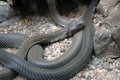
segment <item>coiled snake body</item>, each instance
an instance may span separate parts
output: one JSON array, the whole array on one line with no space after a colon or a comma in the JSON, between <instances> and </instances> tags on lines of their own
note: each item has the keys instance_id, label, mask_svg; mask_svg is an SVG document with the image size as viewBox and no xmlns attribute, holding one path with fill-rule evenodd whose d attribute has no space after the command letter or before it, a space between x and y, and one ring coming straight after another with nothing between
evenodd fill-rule
<instances>
[{"instance_id":1,"label":"coiled snake body","mask_svg":"<svg viewBox=\"0 0 120 80\"><path fill-rule=\"evenodd\" d=\"M54 33L52 33L48 35L37 35L27 39L20 47L20 48L17 53L17 55L11 54L8 53L8 52L1 50L0 53L0 63L6 67L28 78L28 79L37 80L63 80L68 79L72 77L87 64L91 57L93 49L93 40L92 42L94 31L93 32L92 16L93 10L95 5L98 0L92 0L92 2L89 7L88 9L80 19L78 22L75 22L69 23L66 25L70 27L65 27L64 29ZM34 45L39 42L42 43L46 43L46 42L50 43L55 41L63 39L72 35L84 27L82 26L86 26L83 30L74 35L73 40L72 47L69 49L68 50L67 54L63 56L56 60L50 61L52 62L46 61L44 61L41 57L40 62L36 63L37 62L28 56L27 59L31 60L31 63L23 59L24 58L26 57L26 53L28 53L29 49ZM6 78L4 77L0 75L0 79L4 80ZM84 24L82 23L80 23L82 18L83 22L84 20ZM53 0L47 0L50 1L55 1ZM60 20L56 21L58 23L59 21ZM37 65L32 65L32 64L36 64ZM9 78L7 77L6 77L7 80ZM10 70L9 72L11 72Z\"/></svg>"}]
</instances>

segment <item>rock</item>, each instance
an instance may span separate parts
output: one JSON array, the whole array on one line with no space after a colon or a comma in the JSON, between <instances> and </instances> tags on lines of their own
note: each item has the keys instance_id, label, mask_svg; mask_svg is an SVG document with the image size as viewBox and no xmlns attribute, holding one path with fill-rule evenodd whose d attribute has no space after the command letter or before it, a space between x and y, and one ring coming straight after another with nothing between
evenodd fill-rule
<instances>
[{"instance_id":1,"label":"rock","mask_svg":"<svg viewBox=\"0 0 120 80\"><path fill-rule=\"evenodd\" d=\"M108 64L109 63L112 63L116 60L112 59L108 58L110 59L107 59Z\"/></svg>"},{"instance_id":2,"label":"rock","mask_svg":"<svg viewBox=\"0 0 120 80\"><path fill-rule=\"evenodd\" d=\"M108 11L116 5L119 0L101 0L100 3L104 10L104 11Z\"/></svg>"},{"instance_id":3,"label":"rock","mask_svg":"<svg viewBox=\"0 0 120 80\"><path fill-rule=\"evenodd\" d=\"M97 30L95 33L94 40L94 49L96 54L94 55L99 56L103 54L103 52L105 52L105 51L110 44L111 42L112 44L112 40L111 33L110 32L105 30L99 30L101 29Z\"/></svg>"},{"instance_id":4,"label":"rock","mask_svg":"<svg viewBox=\"0 0 120 80\"><path fill-rule=\"evenodd\" d=\"M8 27L10 23L8 22L10 21L5 21L1 23L0 22L0 27Z\"/></svg>"},{"instance_id":5,"label":"rock","mask_svg":"<svg viewBox=\"0 0 120 80\"><path fill-rule=\"evenodd\" d=\"M120 12L120 7L119 0L101 0L100 3L101 7L102 5L102 10L103 8L105 12L108 16L105 20L105 21L109 21L112 25L113 26L119 26L120 24L120 16L119 18Z\"/></svg>"},{"instance_id":6,"label":"rock","mask_svg":"<svg viewBox=\"0 0 120 80\"><path fill-rule=\"evenodd\" d=\"M89 74L87 80L92 80L90 75Z\"/></svg>"},{"instance_id":7,"label":"rock","mask_svg":"<svg viewBox=\"0 0 120 80\"><path fill-rule=\"evenodd\" d=\"M109 69L109 65L110 67L109 63L104 63L103 66L104 69Z\"/></svg>"},{"instance_id":8,"label":"rock","mask_svg":"<svg viewBox=\"0 0 120 80\"><path fill-rule=\"evenodd\" d=\"M96 66L92 64L87 65L90 67L88 68L95 70L96 68Z\"/></svg>"},{"instance_id":9,"label":"rock","mask_svg":"<svg viewBox=\"0 0 120 80\"><path fill-rule=\"evenodd\" d=\"M113 27L120 27L120 4L116 5L110 12L109 15L105 20L110 22Z\"/></svg>"},{"instance_id":10,"label":"rock","mask_svg":"<svg viewBox=\"0 0 120 80\"><path fill-rule=\"evenodd\" d=\"M10 6L6 3L5 2L1 2L0 7L0 23L4 21L9 19L10 17L11 10Z\"/></svg>"},{"instance_id":11,"label":"rock","mask_svg":"<svg viewBox=\"0 0 120 80\"><path fill-rule=\"evenodd\" d=\"M120 30L119 32L120 25L119 27L120 23L120 7L119 0L101 0L100 4L107 13L108 16L105 17L101 20L97 21L97 23L95 22L97 27L96 30L94 41L94 43L95 47L94 45L96 55L98 56L106 54L105 52L107 51L111 51L115 53L111 55L119 55L120 53L120 49L119 51L120 44L119 46L120 42ZM102 23L107 23L107 26L106 24L101 26L99 25Z\"/></svg>"}]
</instances>

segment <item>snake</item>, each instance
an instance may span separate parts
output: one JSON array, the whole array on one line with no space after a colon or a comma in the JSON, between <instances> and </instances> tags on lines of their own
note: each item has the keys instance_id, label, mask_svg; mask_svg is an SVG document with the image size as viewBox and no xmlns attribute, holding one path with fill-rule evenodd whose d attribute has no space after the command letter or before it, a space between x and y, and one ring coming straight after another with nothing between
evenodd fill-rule
<instances>
[{"instance_id":1,"label":"snake","mask_svg":"<svg viewBox=\"0 0 120 80\"><path fill-rule=\"evenodd\" d=\"M46 35L45 34L43 36L42 35L40 36L40 34L38 34L38 35L34 36L29 39L29 38L25 42L23 42L23 45L25 45L28 44L29 45L29 43L27 41L30 41L31 40L33 42L33 41L36 41L32 45L38 43L38 42L45 43L48 42L49 43L50 42L50 43L55 41L58 41L58 39L64 39L66 37L66 34L68 38L69 36L71 36L72 34L76 33L76 30L79 31L79 29L81 29L82 28L82 26L85 26L83 24L80 24L80 25L75 27L74 29L73 27L67 27L62 30L58 31L54 33L48 34ZM22 53L20 53L20 50L23 50L23 51L27 49L23 48L23 46L20 47L20 50L19 49L17 54L19 54L20 53L20 55L19 56L21 55L22 56L24 55ZM3 61L0 61L3 62ZM61 35L61 34L63 34ZM35 80L37 80L35 79ZM72 32L71 31L72 31ZM26 42L27 42L27 43ZM30 42L31 43L31 42ZM35 43L36 42L36 43ZM26 44L25 44L26 43ZM31 44L30 44L31 45ZM21 49L22 48L22 49ZM1 51L2 52L2 51ZM22 54L22 55L21 54ZM33 79L34 79L34 78Z\"/></svg>"},{"instance_id":2,"label":"snake","mask_svg":"<svg viewBox=\"0 0 120 80\"><path fill-rule=\"evenodd\" d=\"M37 63L39 67L41 67L39 66L49 69L47 68L51 69L49 68L55 68L59 67L63 65L73 58L75 56L76 56L78 50L75 50L80 46L81 47L79 44L82 44L80 43L82 40L82 33L81 33L78 45L77 45L73 43L72 45L76 46L74 48L71 46L72 47L68 49L65 54L64 54L60 57L53 61L54 60L50 61L44 60L44 59L39 57L40 56L41 55L36 53L30 52L29 53L27 57L27 60L34 63ZM49 10L50 14L54 21L63 27L67 27L72 26L70 27L74 26L73 27L77 25L77 24L81 24L82 22L81 18L79 22L77 22L73 21L75 22L73 22L66 19L62 18L58 12L57 11L56 6L55 8L56 4L55 6L55 0L47 0ZM28 51L26 48L26 52L24 51L24 53L28 53L27 52ZM76 38L75 38L75 39L79 40ZM38 58L35 57L37 57L38 55ZM30 51L32 51L31 49ZM68 55L65 55L66 54Z\"/></svg>"},{"instance_id":3,"label":"snake","mask_svg":"<svg viewBox=\"0 0 120 80\"><path fill-rule=\"evenodd\" d=\"M7 33L5 34L0 34L0 45L1 43L0 47L5 48L9 48L7 47L12 48L19 48L19 47L24 40L28 38L28 36L23 34L18 33L14 34L15 33L8 33L10 34ZM2 67L2 69L0 71L0 79L5 80L9 80L14 79L12 78L16 76L16 74L14 74L11 70L4 67Z\"/></svg>"},{"instance_id":4,"label":"snake","mask_svg":"<svg viewBox=\"0 0 120 80\"><path fill-rule=\"evenodd\" d=\"M78 52L77 56L75 56L75 58L68 63L61 67L57 69L53 70L54 71L56 72L51 73L51 70L48 70L48 72L45 68L45 74L42 69L35 66L33 66L27 62L23 59L15 55L9 54L7 53L9 52L2 51L0 52L4 57L8 58L9 61L13 62L11 65L7 60L4 59L6 58L0 57L0 61L1 61L0 63L16 72L17 72L29 78L37 80L43 79L42 80L48 79L49 80L48 78L53 79L51 78L56 79L66 79L71 77L72 76L82 68L90 58L90 56L92 52L92 37L94 36L90 36L93 34L93 31L91 30L93 26L91 21L92 21L91 15L93 8L93 3L97 1L95 0L94 0L92 4L92 7L88 8L91 9L91 13L90 14L89 10L84 14L83 19L83 21L84 19L87 25L87 28L84 29L82 33L83 33L82 36L83 41L81 45L82 45L82 46ZM76 44L82 40L79 41L79 39L82 37L77 37L81 35L81 32L80 32L78 33L73 37L75 37L76 35L75 42ZM77 59L78 61L74 64L78 64L76 66L74 69L73 66L69 64L72 62L75 62L73 61ZM31 74L25 72L21 70L23 68L26 72L26 70L31 71L31 73ZM58 40L60 38L64 39L63 38L63 36L64 35L60 36L54 39ZM46 36L47 39L45 40L50 40L50 38L52 37L48 37L46 34L47 38ZM52 41L49 42L53 42L56 40L51 39ZM4 64L4 60L6 62L8 62L8 64L5 63ZM17 66L16 63L20 63L21 64L17 64L20 66ZM40 41L45 39L46 38L42 38ZM65 75L67 77L61 76L65 74ZM72 33L70 32L71 33L67 33L67 35ZM30 68L27 69L27 67L29 67L30 65ZM88 48L89 49L84 49L84 48ZM76 39L78 40L76 43ZM84 59L82 58L84 55ZM78 62L79 60L79 64L76 63L78 63ZM65 38L66 36L66 35L65 33ZM81 62L82 65L80 65ZM70 72L73 71L73 73ZM52 38L54 37L53 35ZM20 67L22 66L22 68L21 68ZM66 30L64 31L66 32ZM14 65L13 63L14 63L15 63ZM18 67L14 67L16 66ZM77 49L78 51L78 48ZM79 67L81 68L78 68ZM30 69L31 67L31 70ZM61 73L63 74L60 74Z\"/></svg>"},{"instance_id":5,"label":"snake","mask_svg":"<svg viewBox=\"0 0 120 80\"><path fill-rule=\"evenodd\" d=\"M23 41L24 43L24 40L28 38L28 36L24 34L18 33L8 33L4 34L0 34L0 47L3 48L14 48L18 49L22 43ZM4 67L2 67L2 69L0 71L0 79L5 80L10 80L14 78L15 76L16 78L16 74L14 73L10 70ZM36 51L36 50L39 51L39 49L42 53L42 47L39 45L35 45L35 46L31 48L31 50ZM42 54L41 56L43 56Z\"/></svg>"},{"instance_id":6,"label":"snake","mask_svg":"<svg viewBox=\"0 0 120 80\"><path fill-rule=\"evenodd\" d=\"M21 42L23 42L23 40L28 36L26 36L19 34L3 34L0 36L1 38L1 47L6 47L4 48L9 47L11 48L14 47L18 48L19 47ZM1 72L1 73L6 75L6 73L11 75L11 73L13 73L8 70L4 70L5 73ZM10 79L10 77L4 77L2 74L0 77L2 80L6 80L6 78ZM53 34L58 34L61 35L58 33L60 33L64 34L62 33L66 31L64 28L64 31L60 32L56 33ZM35 52L37 50L38 53L39 51L36 49L34 49ZM66 34L70 34L71 36L71 33L66 33ZM77 30L73 31L73 32L77 32L75 31ZM52 36L56 36L58 35L54 35ZM34 38L35 37L31 38L34 39ZM72 26L71 28L73 29ZM29 39L28 41L30 42ZM37 36L39 36L38 34ZM37 48L39 48L38 46ZM62 34L62 36L63 36L63 35ZM66 36L67 35L65 35L65 36ZM51 37L51 36L50 35L50 37ZM43 39L44 39L44 38L43 37ZM31 40L31 39L30 38L30 40ZM43 42L42 41L42 43L43 43ZM36 47L35 46L35 48L36 48ZM21 52L21 51L20 50L20 52ZM11 76L11 78L12 78L12 77Z\"/></svg>"},{"instance_id":7,"label":"snake","mask_svg":"<svg viewBox=\"0 0 120 80\"><path fill-rule=\"evenodd\" d=\"M79 45L75 44L74 42L78 42L76 40L79 40L80 43L81 39L82 38L78 39L76 38L78 37L72 39L75 39L72 44L73 45L73 46L70 46L70 48L64 53L66 54L64 54L59 58L57 58L57 59L53 61L54 60L50 61L45 60L42 58L36 57L40 55L40 54L35 53L31 52L30 51L27 57L28 59L27 60L33 63L38 64L39 67L43 67L48 69L52 68L50 69L56 68L62 66L74 57L76 56L79 46L81 46L79 42ZM60 23L58 24L65 27L69 25L66 25L72 22L61 17L59 13L58 13L56 8L55 5L55 0L47 0L48 4L48 6L50 13L53 18L53 19L56 23ZM81 22L81 19L79 19L80 21L78 22ZM54 11L54 12L51 11L55 10ZM59 17L56 17L57 15ZM66 55L67 53L68 55L69 56ZM36 55L37 55L37 56L33 56ZM53 17L54 15L55 17ZM82 36L81 34L80 36ZM74 46L74 47L74 48L72 47Z\"/></svg>"}]
</instances>

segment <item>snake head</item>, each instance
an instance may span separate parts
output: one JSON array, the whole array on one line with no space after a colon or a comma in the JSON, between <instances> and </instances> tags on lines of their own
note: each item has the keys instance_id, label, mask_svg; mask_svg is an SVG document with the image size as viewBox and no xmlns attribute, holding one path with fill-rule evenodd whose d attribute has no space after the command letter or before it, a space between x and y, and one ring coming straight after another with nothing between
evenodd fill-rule
<instances>
[{"instance_id":1,"label":"snake head","mask_svg":"<svg viewBox=\"0 0 120 80\"><path fill-rule=\"evenodd\" d=\"M85 23L82 21L79 22L79 23L75 21L74 21L72 22L71 22L67 28L68 30L67 35L71 35L70 36L76 33L81 30L85 27Z\"/></svg>"}]
</instances>

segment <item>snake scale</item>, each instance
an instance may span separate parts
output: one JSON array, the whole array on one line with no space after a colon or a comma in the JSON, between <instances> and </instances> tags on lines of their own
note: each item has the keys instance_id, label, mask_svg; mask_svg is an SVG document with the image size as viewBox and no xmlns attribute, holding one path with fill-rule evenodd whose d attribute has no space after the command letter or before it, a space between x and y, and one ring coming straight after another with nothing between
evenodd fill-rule
<instances>
[{"instance_id":1,"label":"snake scale","mask_svg":"<svg viewBox=\"0 0 120 80\"><path fill-rule=\"evenodd\" d=\"M93 29L92 19L92 15L94 8L96 4L99 0L92 0L92 2L89 7L88 9L80 19L78 22L71 22L67 21L70 23L64 25L68 25L64 29L54 33L52 33L48 35L37 35L27 39L20 47L20 48L17 53L17 55L11 54L8 53L8 52L1 50L0 53L0 63L6 67L28 78L28 79L37 80L59 80L68 79L72 77L87 64L91 57L93 49L93 40L92 42L94 32ZM30 48L34 45L39 42L43 44L44 43L46 43L46 41L49 43L56 41L60 40L58 39L63 39L70 36L74 34L75 33L76 33L73 38L72 48L67 52L65 52L69 54L63 55L66 57L61 57L57 60L54 60L50 62L49 61L47 62L43 60L39 60L41 61L36 65L31 65L35 63L33 62L31 63L23 59L24 58L26 57L26 53L28 52L29 48ZM82 19L86 27L81 31L77 33L76 32L80 30L81 30L81 26L85 26L79 22L81 22L81 18ZM0 75L0 79L5 80L10 79L10 74L6 77ZM29 46L27 50L26 51L26 47L24 47L24 44L28 44ZM14 74L9 70L7 69L5 70L10 72L8 73ZM33 44L29 44L26 42L31 41L30 43L33 42ZM61 20L56 21L56 23L62 22L61 21ZM21 51L25 51L25 53L21 53ZM44 65L39 65L39 63L43 64ZM55 1L53 0L47 0L50 1ZM56 18L57 18L59 19L60 18L56 16ZM29 59L32 61L35 61L31 59ZM56 66L54 67L52 69L52 66ZM3 73L1 72L0 72L1 75ZM70 59L69 56L71 56L71 57ZM66 61L63 63L61 62ZM75 54L72 56L71 55ZM56 62L58 61L59 63ZM60 66L57 65L59 64ZM64 26L63 24L62 26ZM64 61L61 61L62 60ZM36 64L36 61L35 62ZM48 69L49 68L51 69Z\"/></svg>"}]
</instances>

